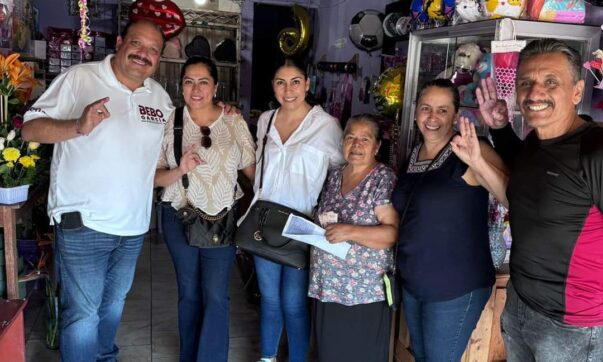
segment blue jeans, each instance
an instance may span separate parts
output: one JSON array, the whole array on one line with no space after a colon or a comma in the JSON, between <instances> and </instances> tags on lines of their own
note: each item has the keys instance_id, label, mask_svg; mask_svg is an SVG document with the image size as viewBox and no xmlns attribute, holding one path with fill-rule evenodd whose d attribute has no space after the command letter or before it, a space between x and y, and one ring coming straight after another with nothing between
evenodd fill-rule
<instances>
[{"instance_id":1,"label":"blue jeans","mask_svg":"<svg viewBox=\"0 0 603 362\"><path fill-rule=\"evenodd\" d=\"M310 324L307 294L308 290L309 274L308 270L300 270L269 261L254 255L254 261L256 269L261 297L260 325L261 329L261 349L262 357L272 357L276 356L284 322L287 334L289 349L289 362L305 362L309 346L310 330Z\"/></svg>"},{"instance_id":2,"label":"blue jeans","mask_svg":"<svg viewBox=\"0 0 603 362\"><path fill-rule=\"evenodd\" d=\"M119 350L115 343L115 339L127 293L132 285L136 264L144 239L144 235L134 236L119 236L102 233L83 226L77 229L65 230L55 225L56 257L57 276L60 290L60 350L61 360L66 362L115 361Z\"/></svg>"},{"instance_id":3,"label":"blue jeans","mask_svg":"<svg viewBox=\"0 0 603 362\"><path fill-rule=\"evenodd\" d=\"M558 362L573 361L577 362L588 361L603 361L603 326L591 327L581 327L569 325L552 319L528 307L517 295L510 281L507 286L507 299L501 319L501 326L508 362L527 362L531 361Z\"/></svg>"},{"instance_id":4,"label":"blue jeans","mask_svg":"<svg viewBox=\"0 0 603 362\"><path fill-rule=\"evenodd\" d=\"M481 288L473 291L460 297L450 300L438 302L424 302L417 299L405 289L403 289L403 305L405 315L408 325L412 349L416 362L447 362L458 362L465 350L471 335L491 294L491 288Z\"/></svg>"},{"instance_id":5,"label":"blue jeans","mask_svg":"<svg viewBox=\"0 0 603 362\"><path fill-rule=\"evenodd\" d=\"M197 361L227 361L229 346L229 287L230 275L234 265L235 249L234 245L215 248L202 248L192 247L187 244L183 225L176 216L176 210L168 203L161 203L161 221L163 232L163 236L171 256L176 272L178 288L178 321L180 344L180 361L184 362Z\"/></svg>"}]
</instances>

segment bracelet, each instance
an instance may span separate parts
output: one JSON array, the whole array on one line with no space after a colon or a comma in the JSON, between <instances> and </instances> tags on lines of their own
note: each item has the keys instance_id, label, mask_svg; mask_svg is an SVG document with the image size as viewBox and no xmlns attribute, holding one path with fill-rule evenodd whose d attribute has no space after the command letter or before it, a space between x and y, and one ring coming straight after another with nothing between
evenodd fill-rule
<instances>
[{"instance_id":1,"label":"bracelet","mask_svg":"<svg viewBox=\"0 0 603 362\"><path fill-rule=\"evenodd\" d=\"M77 134L83 136L81 135L85 135L82 131L81 133L80 126L80 119L78 119L80 118L76 119L75 124L76 129L75 129Z\"/></svg>"}]
</instances>

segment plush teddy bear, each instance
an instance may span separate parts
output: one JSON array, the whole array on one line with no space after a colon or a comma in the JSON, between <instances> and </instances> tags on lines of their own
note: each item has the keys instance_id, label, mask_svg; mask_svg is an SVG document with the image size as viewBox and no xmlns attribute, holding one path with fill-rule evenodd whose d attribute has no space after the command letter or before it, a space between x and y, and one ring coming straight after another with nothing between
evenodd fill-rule
<instances>
[{"instance_id":1,"label":"plush teddy bear","mask_svg":"<svg viewBox=\"0 0 603 362\"><path fill-rule=\"evenodd\" d=\"M455 5L455 15L453 20L454 24L470 22L473 22L486 19L486 18L483 12L483 5L482 0L456 0Z\"/></svg>"},{"instance_id":2,"label":"plush teddy bear","mask_svg":"<svg viewBox=\"0 0 603 362\"><path fill-rule=\"evenodd\" d=\"M476 107L477 105L475 94L475 90L479 85L481 80L486 78L491 77L492 63L492 53L484 53L476 69L476 74L477 76L475 81L465 86L462 90L459 87L459 91L462 93L461 98L461 104L463 105Z\"/></svg>"},{"instance_id":3,"label":"plush teddy bear","mask_svg":"<svg viewBox=\"0 0 603 362\"><path fill-rule=\"evenodd\" d=\"M474 43L467 43L459 45L455 52L454 61L454 65L446 69L439 74L438 74L437 78L444 78L449 79L457 86L466 85L475 81L474 76L475 70L483 54L479 46Z\"/></svg>"}]
</instances>

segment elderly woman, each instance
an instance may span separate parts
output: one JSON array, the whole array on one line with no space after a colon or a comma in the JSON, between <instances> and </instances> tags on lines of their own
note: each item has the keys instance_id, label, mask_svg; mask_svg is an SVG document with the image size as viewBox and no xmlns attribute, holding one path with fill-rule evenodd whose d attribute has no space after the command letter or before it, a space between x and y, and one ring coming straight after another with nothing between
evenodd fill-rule
<instances>
[{"instance_id":1,"label":"elderly woman","mask_svg":"<svg viewBox=\"0 0 603 362\"><path fill-rule=\"evenodd\" d=\"M316 219L326 226L326 239L332 243L348 242L352 245L344 260L317 248L312 248L311 257L309 296L316 299L315 328L319 361L388 361L388 354L391 311L385 300L382 276L392 267L392 249L397 237L398 216L390 201L396 178L393 170L378 162L375 157L381 144L381 133L379 124L373 116L368 114L352 117L347 123L343 136L343 153L346 164L332 170L324 186L316 214Z\"/></svg>"},{"instance_id":2,"label":"elderly woman","mask_svg":"<svg viewBox=\"0 0 603 362\"><path fill-rule=\"evenodd\" d=\"M450 80L436 79L424 85L418 94L415 116L422 140L413 149L407 166L402 172L392 198L396 209L402 216L398 245L398 269L402 278L404 310L409 329L412 349L416 361L459 361L491 292L495 274L489 246L488 225L488 191L505 205L506 178L504 164L488 143L478 141L474 127L462 116L458 125L462 135L456 135L454 124L458 117L459 93Z\"/></svg>"},{"instance_id":3,"label":"elderly woman","mask_svg":"<svg viewBox=\"0 0 603 362\"><path fill-rule=\"evenodd\" d=\"M185 232L185 227L177 215L177 211L187 205L214 219L226 218L242 195L237 184L237 174L240 169L249 179L253 180L255 171L255 146L245 120L239 115L228 115L223 108L214 103L214 99L218 86L218 70L211 59L195 56L186 60L181 72L182 91L186 105L183 110L181 142L183 152L179 164L175 158L174 147L174 116L169 120L155 177L155 185L165 187L160 205L162 213L161 221L165 240L175 268L178 287L178 323L180 342L180 361L227 361L229 346L229 281L235 257L235 247L229 238L216 247L200 247L189 245ZM187 175L188 185L186 189L182 180L183 175Z\"/></svg>"}]
</instances>

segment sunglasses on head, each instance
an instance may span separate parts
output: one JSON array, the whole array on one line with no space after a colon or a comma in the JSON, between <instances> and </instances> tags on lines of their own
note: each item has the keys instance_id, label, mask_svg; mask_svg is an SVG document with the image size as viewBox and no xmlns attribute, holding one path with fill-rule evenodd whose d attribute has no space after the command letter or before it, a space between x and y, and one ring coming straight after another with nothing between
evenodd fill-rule
<instances>
[{"instance_id":1,"label":"sunglasses on head","mask_svg":"<svg viewBox=\"0 0 603 362\"><path fill-rule=\"evenodd\" d=\"M211 133L211 129L209 127L205 126L200 126L200 131L202 135L201 142L201 146L207 149L211 147L212 143L211 138L209 137Z\"/></svg>"}]
</instances>

